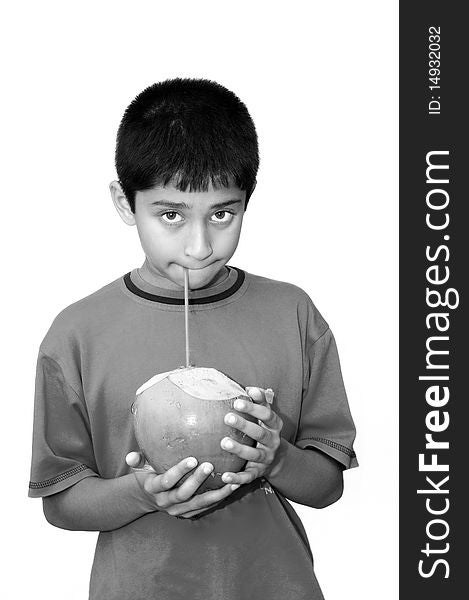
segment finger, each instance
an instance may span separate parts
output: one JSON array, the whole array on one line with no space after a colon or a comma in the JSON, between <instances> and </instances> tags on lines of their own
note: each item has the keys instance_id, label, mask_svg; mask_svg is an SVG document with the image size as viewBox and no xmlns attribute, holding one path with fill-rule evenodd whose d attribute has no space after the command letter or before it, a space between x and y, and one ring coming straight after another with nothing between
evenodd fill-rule
<instances>
[{"instance_id":1,"label":"finger","mask_svg":"<svg viewBox=\"0 0 469 600\"><path fill-rule=\"evenodd\" d=\"M238 486L233 487L230 483L217 490L211 490L195 496L189 501L176 505L167 511L168 513L175 516L182 515L185 517L189 517L210 507L218 503L230 495Z\"/></svg>"},{"instance_id":2,"label":"finger","mask_svg":"<svg viewBox=\"0 0 469 600\"><path fill-rule=\"evenodd\" d=\"M269 428L279 430L283 423L278 415L274 412L269 404L263 404L245 401L237 398L234 403L234 407L237 411L244 412L251 415L264 423Z\"/></svg>"},{"instance_id":3,"label":"finger","mask_svg":"<svg viewBox=\"0 0 469 600\"><path fill-rule=\"evenodd\" d=\"M259 443L256 447L250 447L240 443L228 437L226 437L221 440L220 444L223 449L242 458L242 459L254 462L264 463L267 456L267 448Z\"/></svg>"},{"instance_id":4,"label":"finger","mask_svg":"<svg viewBox=\"0 0 469 600\"><path fill-rule=\"evenodd\" d=\"M261 403L266 403L266 400L265 391L263 388L251 386L249 386L245 388L248 394L254 402Z\"/></svg>"},{"instance_id":5,"label":"finger","mask_svg":"<svg viewBox=\"0 0 469 600\"><path fill-rule=\"evenodd\" d=\"M138 452L131 452L126 455L126 456L125 460L127 465L133 468L142 468L145 462L145 459L142 453Z\"/></svg>"},{"instance_id":6,"label":"finger","mask_svg":"<svg viewBox=\"0 0 469 600\"><path fill-rule=\"evenodd\" d=\"M155 471L151 465L147 462L145 457L143 453L137 452L132 452L126 455L126 464L131 467L133 472L155 473Z\"/></svg>"},{"instance_id":7,"label":"finger","mask_svg":"<svg viewBox=\"0 0 469 600\"><path fill-rule=\"evenodd\" d=\"M197 459L193 457L190 457L181 461L177 464L169 469L163 474L154 476L154 477L149 476L145 482L144 487L147 492L153 494L164 492L173 488L181 478L192 470L197 466Z\"/></svg>"},{"instance_id":8,"label":"finger","mask_svg":"<svg viewBox=\"0 0 469 600\"><path fill-rule=\"evenodd\" d=\"M207 509L205 508L197 510L196 510L184 513L183 515L174 515L177 516L180 518L189 518L196 515L201 513L205 511Z\"/></svg>"},{"instance_id":9,"label":"finger","mask_svg":"<svg viewBox=\"0 0 469 600\"><path fill-rule=\"evenodd\" d=\"M262 403L266 403L270 405L273 403L274 395L274 391L270 388L265 389L258 387L249 386L245 388L248 394L254 402Z\"/></svg>"},{"instance_id":10,"label":"finger","mask_svg":"<svg viewBox=\"0 0 469 600\"><path fill-rule=\"evenodd\" d=\"M251 422L238 415L229 412L225 417L224 420L226 424L244 433L252 439L265 445L268 447L272 437L272 433L269 428L260 426L260 425Z\"/></svg>"},{"instance_id":11,"label":"finger","mask_svg":"<svg viewBox=\"0 0 469 600\"><path fill-rule=\"evenodd\" d=\"M260 474L260 469L256 467L250 467L249 469L247 468L243 471L235 473L233 472L226 472L222 474L222 479L225 483L236 484L242 485L250 483L256 479Z\"/></svg>"},{"instance_id":12,"label":"finger","mask_svg":"<svg viewBox=\"0 0 469 600\"><path fill-rule=\"evenodd\" d=\"M186 479L183 483L168 493L168 500L171 504L178 503L182 503L186 501L194 495L198 489L212 473L214 469L213 465L209 462L205 462L198 467L191 476Z\"/></svg>"}]
</instances>

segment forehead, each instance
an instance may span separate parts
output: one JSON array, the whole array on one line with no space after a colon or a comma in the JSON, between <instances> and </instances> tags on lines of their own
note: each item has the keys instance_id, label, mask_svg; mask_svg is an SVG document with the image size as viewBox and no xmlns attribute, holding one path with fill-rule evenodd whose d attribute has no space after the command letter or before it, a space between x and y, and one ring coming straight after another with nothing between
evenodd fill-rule
<instances>
[{"instance_id":1,"label":"forehead","mask_svg":"<svg viewBox=\"0 0 469 600\"><path fill-rule=\"evenodd\" d=\"M165 186L156 186L148 190L138 191L136 194L136 201L149 207L156 206L163 206L174 207L179 205L183 208L210 208L220 206L228 203L232 204L244 202L245 196L245 192L235 185L231 185L226 187L214 188L211 183L207 191L180 191L172 183Z\"/></svg>"}]
</instances>

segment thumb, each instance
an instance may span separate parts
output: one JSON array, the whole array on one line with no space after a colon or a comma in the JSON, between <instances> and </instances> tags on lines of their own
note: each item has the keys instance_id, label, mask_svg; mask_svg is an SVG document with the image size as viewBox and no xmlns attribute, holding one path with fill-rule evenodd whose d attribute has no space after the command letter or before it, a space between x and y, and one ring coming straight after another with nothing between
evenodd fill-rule
<instances>
[{"instance_id":1,"label":"thumb","mask_svg":"<svg viewBox=\"0 0 469 600\"><path fill-rule=\"evenodd\" d=\"M127 465L133 468L141 468L143 467L145 463L145 459L143 455L143 453L137 452L131 452L126 455L126 456L125 460Z\"/></svg>"}]
</instances>

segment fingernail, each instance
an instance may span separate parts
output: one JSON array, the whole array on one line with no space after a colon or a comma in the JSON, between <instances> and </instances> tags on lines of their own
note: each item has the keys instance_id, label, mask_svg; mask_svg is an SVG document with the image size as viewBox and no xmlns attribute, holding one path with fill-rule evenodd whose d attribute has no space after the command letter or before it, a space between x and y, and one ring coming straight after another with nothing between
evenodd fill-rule
<instances>
[{"instance_id":1,"label":"fingernail","mask_svg":"<svg viewBox=\"0 0 469 600\"><path fill-rule=\"evenodd\" d=\"M203 467L203 472L208 475L209 474L212 472L213 468L213 466L212 465L207 463Z\"/></svg>"},{"instance_id":2,"label":"fingernail","mask_svg":"<svg viewBox=\"0 0 469 600\"><path fill-rule=\"evenodd\" d=\"M233 448L233 442L229 439L224 439L222 442L222 446L225 448L229 449Z\"/></svg>"},{"instance_id":3,"label":"fingernail","mask_svg":"<svg viewBox=\"0 0 469 600\"><path fill-rule=\"evenodd\" d=\"M234 491L240 487L240 484L232 484L231 486L231 490Z\"/></svg>"},{"instance_id":4,"label":"fingernail","mask_svg":"<svg viewBox=\"0 0 469 600\"><path fill-rule=\"evenodd\" d=\"M193 456L186 461L186 465L190 468L194 468L197 464L197 461Z\"/></svg>"},{"instance_id":5,"label":"fingernail","mask_svg":"<svg viewBox=\"0 0 469 600\"><path fill-rule=\"evenodd\" d=\"M222 480L226 483L229 483L232 479L232 477L231 476L227 474L223 474L222 476Z\"/></svg>"},{"instance_id":6,"label":"fingernail","mask_svg":"<svg viewBox=\"0 0 469 600\"><path fill-rule=\"evenodd\" d=\"M228 424L234 424L236 421L236 417L234 415L230 414L228 414L225 419Z\"/></svg>"},{"instance_id":7,"label":"fingernail","mask_svg":"<svg viewBox=\"0 0 469 600\"><path fill-rule=\"evenodd\" d=\"M240 410L244 409L245 406L244 401L240 400L236 400L234 403L234 408Z\"/></svg>"}]
</instances>

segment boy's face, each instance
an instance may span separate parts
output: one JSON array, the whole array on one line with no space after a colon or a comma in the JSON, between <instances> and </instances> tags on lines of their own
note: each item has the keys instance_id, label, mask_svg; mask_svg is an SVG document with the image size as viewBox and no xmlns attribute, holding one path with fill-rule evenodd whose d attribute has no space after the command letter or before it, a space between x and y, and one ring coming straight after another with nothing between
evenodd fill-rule
<instances>
[{"instance_id":1,"label":"boy's face","mask_svg":"<svg viewBox=\"0 0 469 600\"><path fill-rule=\"evenodd\" d=\"M181 192L172 185L136 192L134 222L124 219L127 223L136 225L143 250L146 256L146 264L153 283L169 289L184 289L184 267L188 268L189 289L198 289L220 280L221 271L234 253L238 244L243 218L246 192L233 185L229 187L214 189L211 185L207 192ZM124 217L116 203L122 218Z\"/></svg>"}]
</instances>

